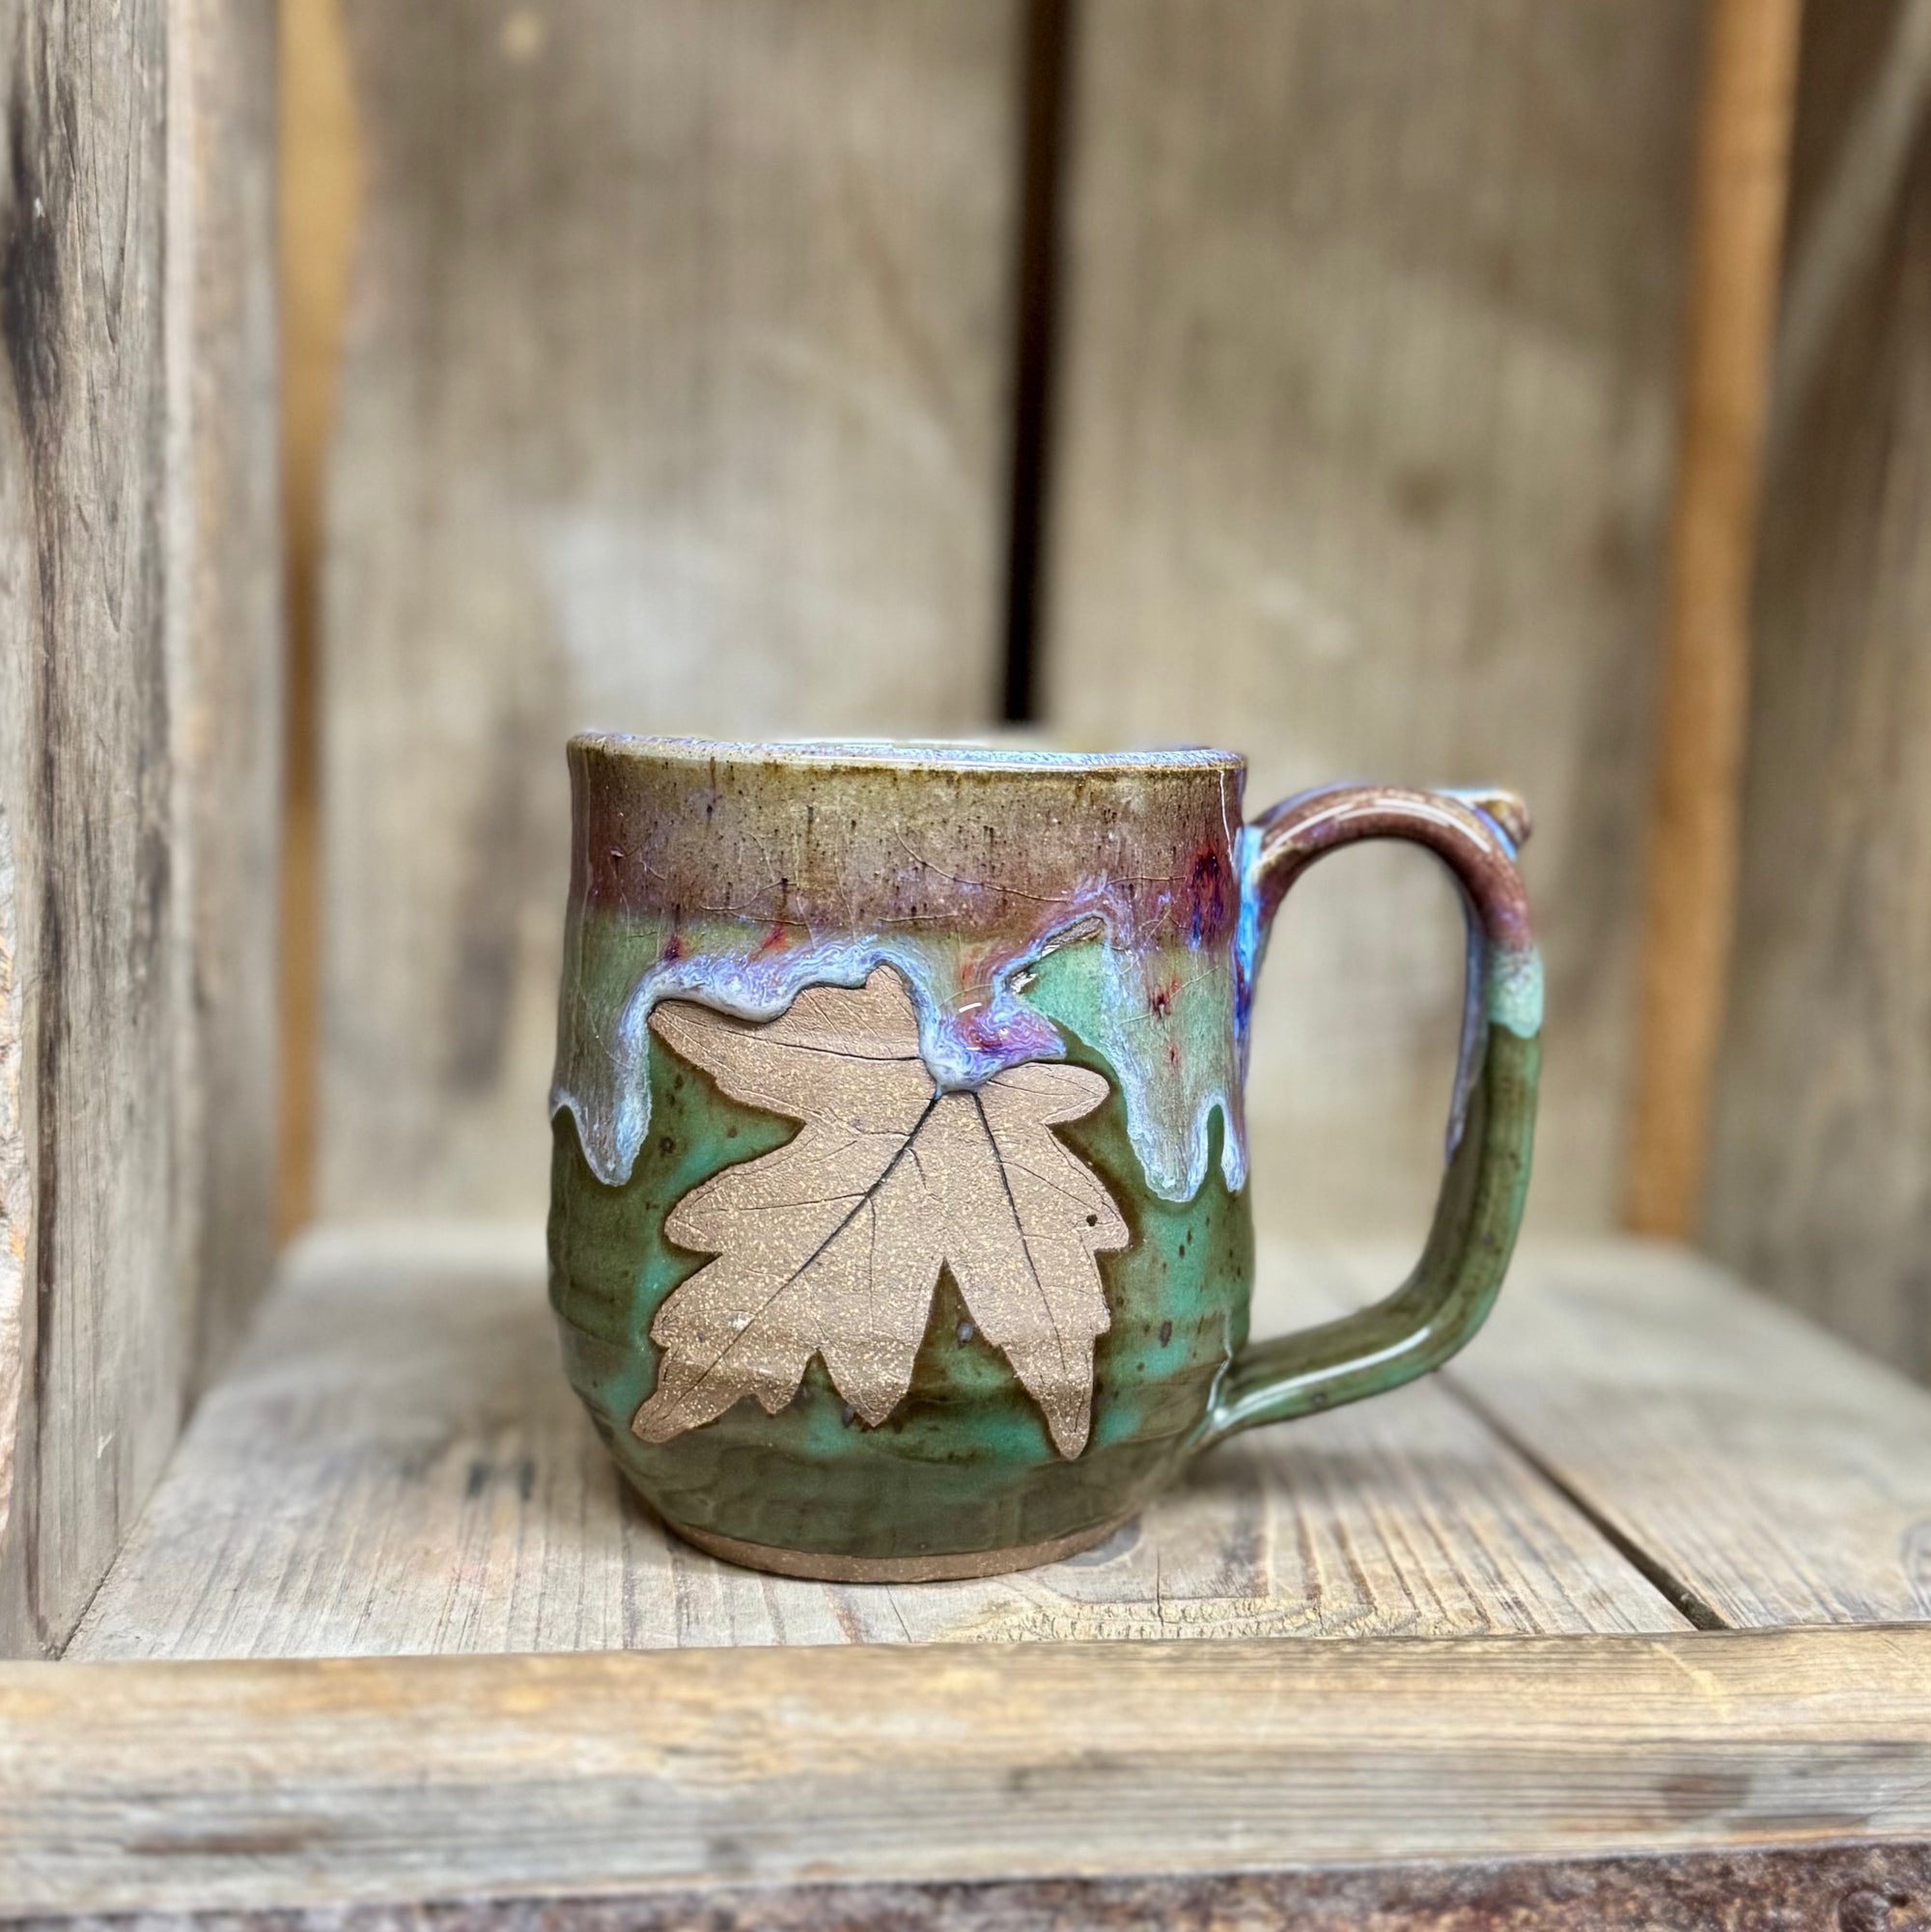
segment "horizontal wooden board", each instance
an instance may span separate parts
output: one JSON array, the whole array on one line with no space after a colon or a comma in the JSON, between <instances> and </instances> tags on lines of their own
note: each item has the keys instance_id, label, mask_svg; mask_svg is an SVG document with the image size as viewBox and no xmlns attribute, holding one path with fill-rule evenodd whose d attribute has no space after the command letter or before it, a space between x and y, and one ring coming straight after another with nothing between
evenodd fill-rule
<instances>
[{"instance_id":1,"label":"horizontal wooden board","mask_svg":"<svg viewBox=\"0 0 1931 1932\"><path fill-rule=\"evenodd\" d=\"M1241 1441L1202 1462L1193 1478L1095 1552L1028 1575L949 1584L842 1587L762 1577L714 1560L668 1537L627 1493L560 1373L535 1238L496 1230L337 1232L299 1249L246 1355L195 1416L186 1443L68 1652L73 1660L300 1656L983 1639L1657 1631L1682 1627L1677 1613L1560 1494L1438 1385ZM1332 1309L1327 1281L1282 1249L1269 1258L1293 1320L1320 1319Z\"/></svg>"},{"instance_id":2,"label":"horizontal wooden board","mask_svg":"<svg viewBox=\"0 0 1931 1932\"><path fill-rule=\"evenodd\" d=\"M316 1903L334 1898L445 1897L704 1883L1110 1874L1370 1860L1495 1858L1931 1835L1931 1629L1852 1630L1319 1644L1072 1645L198 1665L0 1666L0 1895L6 1912Z\"/></svg>"},{"instance_id":3,"label":"horizontal wooden board","mask_svg":"<svg viewBox=\"0 0 1931 1932\"><path fill-rule=\"evenodd\" d=\"M1447 1371L1447 1381L1631 1549L1696 1621L1745 1626L1931 1618L1931 1394L1684 1249L1626 1241L1532 1249L1517 1267L1487 1330ZM1386 1278L1359 1270L1362 1293Z\"/></svg>"}]
</instances>

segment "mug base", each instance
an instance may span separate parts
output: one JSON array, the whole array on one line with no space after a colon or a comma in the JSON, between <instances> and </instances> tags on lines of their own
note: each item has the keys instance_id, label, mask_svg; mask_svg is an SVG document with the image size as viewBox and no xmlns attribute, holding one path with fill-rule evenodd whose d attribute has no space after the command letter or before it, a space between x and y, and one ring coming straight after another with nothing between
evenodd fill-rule
<instances>
[{"instance_id":1,"label":"mug base","mask_svg":"<svg viewBox=\"0 0 1931 1932\"><path fill-rule=\"evenodd\" d=\"M1077 1554L1105 1540L1136 1512L1129 1511L1078 1531L1031 1544L992 1550L878 1557L795 1551L760 1544L667 1522L665 1526L681 1538L705 1553L740 1566L797 1579L835 1582L902 1583L977 1579L1040 1567Z\"/></svg>"}]
</instances>

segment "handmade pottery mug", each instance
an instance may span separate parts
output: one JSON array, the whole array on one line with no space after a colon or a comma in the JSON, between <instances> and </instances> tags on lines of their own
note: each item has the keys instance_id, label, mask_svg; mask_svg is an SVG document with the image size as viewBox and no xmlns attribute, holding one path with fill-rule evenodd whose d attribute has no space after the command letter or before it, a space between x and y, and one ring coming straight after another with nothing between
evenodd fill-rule
<instances>
[{"instance_id":1,"label":"handmade pottery mug","mask_svg":"<svg viewBox=\"0 0 1931 1932\"><path fill-rule=\"evenodd\" d=\"M1502 1280L1526 1188L1536 1089L1542 986L1514 854L1526 821L1511 798L1346 785L1300 796L1243 826L1244 759L1214 749L1097 756L890 743L747 744L591 736L572 741L574 839L555 1093L550 1284L570 1376L627 1477L678 1535L731 1560L806 1578L904 1581L993 1574L1067 1555L1105 1537L1203 1449L1235 1432L1386 1390L1441 1364L1479 1328ZM1405 1285L1376 1306L1283 1339L1247 1343L1253 1253L1242 1110L1250 996L1272 918L1303 868L1346 844L1392 837L1433 851L1463 887L1470 927L1469 999L1444 1179L1424 1254Z\"/></svg>"}]
</instances>

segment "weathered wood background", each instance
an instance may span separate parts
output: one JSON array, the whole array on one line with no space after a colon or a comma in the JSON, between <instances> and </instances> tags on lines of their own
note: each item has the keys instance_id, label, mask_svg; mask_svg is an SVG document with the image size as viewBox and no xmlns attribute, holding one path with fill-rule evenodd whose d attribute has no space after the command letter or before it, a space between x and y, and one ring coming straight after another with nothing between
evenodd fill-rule
<instances>
[{"instance_id":1,"label":"weathered wood background","mask_svg":"<svg viewBox=\"0 0 1931 1932\"><path fill-rule=\"evenodd\" d=\"M1767 1285L1922 1378L1931 1379L1931 9L1920 0L1860 0L1809 8L1795 151L1783 333L1758 586L1737 967L1720 1100L1709 1235L1718 1250Z\"/></svg>"},{"instance_id":2,"label":"weathered wood background","mask_svg":"<svg viewBox=\"0 0 1931 1932\"><path fill-rule=\"evenodd\" d=\"M1240 0L1104 0L1077 14L1060 372L1062 427L1047 602L1047 719L1081 740L1226 742L1251 756L1250 806L1337 776L1518 787L1537 818L1527 860L1550 976L1551 1038L1534 1214L1540 1227L1607 1225L1616 1212L1655 640L1668 510L1700 4L1309 0L1255 9ZM1420 1226L1440 1168L1441 1116L1456 1013L1456 901L1428 860L1394 853L1352 856L1300 887L1272 945L1255 1035L1256 1198L1299 1229Z\"/></svg>"},{"instance_id":3,"label":"weathered wood background","mask_svg":"<svg viewBox=\"0 0 1931 1932\"><path fill-rule=\"evenodd\" d=\"M361 0L290 0L344 55L361 177L338 434L316 473L324 496L319 1190L326 1215L537 1212L564 851L560 738L570 729L979 732L997 721L1002 686L1030 686L1040 724L1074 742L1219 739L1252 754L1252 803L1332 775L1516 784L1536 809L1528 864L1551 972L1551 1045L1532 1227L1597 1229L1647 1198L1686 1232L1699 1185L1668 1148L1631 1149L1632 1065L1645 1052L1647 1120L1701 1133L1706 1078L1672 1062L1728 1014L1711 1146L1710 1236L1727 1259L1877 1348L1931 1375L1931 1100L1918 733L1924 728L1922 268L1931 12L1924 0L1859 0L1807 10L1756 611L1734 964L1726 970L1728 835L1670 877L1709 903L1649 960L1649 1032L1636 1032L1657 707L1728 648L1686 603L1671 690L1656 677L1674 462L1708 401L1678 396L1706 0L1385 4L1023 0L920 11L850 0L384 9ZM1251 1102L1262 1218L1299 1232L1418 1227L1432 1186L1455 1001L1452 897L1414 854L1357 855L1303 885L1271 954ZM1736 165L1776 168L1777 101L1738 124ZM1767 50L1792 10L1733 0L1725 30ZM1724 973L1669 1029L1671 972ZM1005 662L1011 608L1034 614L1022 678ZM1693 720L1677 736L1677 775L1697 771ZM1041 477L1043 523L1011 537ZM1036 581L1005 581L1009 553L1036 559Z\"/></svg>"},{"instance_id":4,"label":"weathered wood background","mask_svg":"<svg viewBox=\"0 0 1931 1932\"><path fill-rule=\"evenodd\" d=\"M1335 775L1519 784L1540 821L1531 861L1552 969L1554 1026L1538 1222L1604 1226L1618 1193L1652 655L1666 519L1700 9L1696 0L1411 7L1305 0L1267 9L1124 0L1067 13L1065 98L1050 154L1025 154L1025 89L1057 7L904 8L886 0L392 7L350 0L342 16L364 184L350 282L341 411L325 477L320 1208L327 1216L539 1212L566 837L562 737L583 724L649 731L980 731L998 720L1022 212L1050 168L1059 206L1036 686L1042 724L1077 742L1225 740L1254 754L1253 802ZM1259 1198L1295 1228L1420 1225L1434 1185L1459 988L1453 895L1413 856L1370 854L1308 884L1276 941L1257 1041Z\"/></svg>"},{"instance_id":5,"label":"weathered wood background","mask_svg":"<svg viewBox=\"0 0 1931 1932\"><path fill-rule=\"evenodd\" d=\"M325 1213L539 1213L546 1189L546 1096L568 846L563 738L583 723L742 736L814 731L970 734L996 704L1018 7L780 0L592 0L546 11L350 0L346 20L366 182L326 514L323 752L325 959L320 1197Z\"/></svg>"},{"instance_id":6,"label":"weathered wood background","mask_svg":"<svg viewBox=\"0 0 1931 1932\"><path fill-rule=\"evenodd\" d=\"M273 263L269 243L272 13L264 0L134 0L112 10L9 0L0 7L0 110L9 151L0 185L0 1654L58 1649L87 1603L172 1447L186 1402L230 1346L269 1260L273 1122L278 575L273 520Z\"/></svg>"}]
</instances>

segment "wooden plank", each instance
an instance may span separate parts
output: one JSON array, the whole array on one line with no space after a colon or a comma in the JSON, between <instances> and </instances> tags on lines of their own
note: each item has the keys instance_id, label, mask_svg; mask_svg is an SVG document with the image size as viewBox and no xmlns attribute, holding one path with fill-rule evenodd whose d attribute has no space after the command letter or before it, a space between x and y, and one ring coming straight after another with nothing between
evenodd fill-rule
<instances>
[{"instance_id":1,"label":"wooden plank","mask_svg":"<svg viewBox=\"0 0 1931 1932\"><path fill-rule=\"evenodd\" d=\"M25 1287L13 1507L0 1558L0 1654L57 1643L85 1604L174 1439L182 1360L172 1244L178 1224L169 1157L178 900L167 837L171 800L163 534L158 516L167 465L163 286L165 18L155 0L105 15L12 4L0 17L0 85L13 154L0 219L0 321L10 379L0 394L0 792L14 851L26 1176L9 1190L9 1241L22 1252Z\"/></svg>"},{"instance_id":2,"label":"wooden plank","mask_svg":"<svg viewBox=\"0 0 1931 1932\"><path fill-rule=\"evenodd\" d=\"M170 13L168 273L170 280L170 714L177 797L173 862L184 884L174 1087L181 1112L176 1158L182 1195L186 1372L190 1396L227 1360L272 1269L278 1106L274 1073L278 1045L276 901L280 853L282 594L276 500L275 0L179 0Z\"/></svg>"},{"instance_id":3,"label":"wooden plank","mask_svg":"<svg viewBox=\"0 0 1931 1932\"><path fill-rule=\"evenodd\" d=\"M1741 1626L1931 1619L1931 1395L1681 1249L1623 1243L1548 1248L1521 1260L1488 1328L1446 1377L1591 1514L1624 1541L1694 1621Z\"/></svg>"},{"instance_id":4,"label":"wooden plank","mask_svg":"<svg viewBox=\"0 0 1931 1932\"><path fill-rule=\"evenodd\" d=\"M26 1380L27 1260L33 1203L26 1125L24 979L27 963L20 952L17 867L4 800L0 799L0 1565L5 1563L12 1516L22 1395ZM0 1634L11 1619L0 1612ZM12 696L9 679L0 693Z\"/></svg>"},{"instance_id":5,"label":"wooden plank","mask_svg":"<svg viewBox=\"0 0 1931 1932\"><path fill-rule=\"evenodd\" d=\"M1811 9L1795 157L1792 255L1803 275L1808 347L1783 367L1781 395L1779 455L1769 483L1759 584L1737 958L1722 1072L1706 1228L1714 1248L1772 1290L1919 1377L1931 1379L1931 1281L1924 1271L1931 1187L1925 1120L1931 1090L1931 792L1921 752L1931 715L1931 322L1924 296L1931 261L1931 120L1922 89L1896 113L1889 78L1899 43L1925 38L1904 6L1859 5ZM1865 233L1843 241L1821 237L1816 223L1855 210ZM1895 148L1877 182L1838 189L1847 161L1859 173ZM1871 116L1903 124L1869 140Z\"/></svg>"},{"instance_id":6,"label":"wooden plank","mask_svg":"<svg viewBox=\"0 0 1931 1932\"><path fill-rule=\"evenodd\" d=\"M0 1668L0 1894L14 1913L618 1890L635 1885L1105 1875L1380 1860L1552 1856L1931 1836L1931 1629L1865 1629L1586 1638L1500 1638L1329 1644L1053 1645L514 1658Z\"/></svg>"},{"instance_id":7,"label":"wooden plank","mask_svg":"<svg viewBox=\"0 0 1931 1932\"><path fill-rule=\"evenodd\" d=\"M815 730L956 732L991 718L996 698L1005 379L1016 163L1016 2L910 9L890 0L585 1L564 16L518 7L485 29L462 0L407 7L357 0L346 12L367 186L328 506L324 593L325 996L320 1194L323 1214L540 1213L549 1162L545 1126L567 852L564 736L574 726L752 736Z\"/></svg>"},{"instance_id":8,"label":"wooden plank","mask_svg":"<svg viewBox=\"0 0 1931 1932\"><path fill-rule=\"evenodd\" d=\"M361 170L341 0L281 0L277 93L281 329L282 532L288 582L281 959L279 1229L287 1236L310 1218L314 1205L321 987L320 758L319 674L323 499L347 311L350 260L361 203Z\"/></svg>"},{"instance_id":9,"label":"wooden plank","mask_svg":"<svg viewBox=\"0 0 1931 1932\"><path fill-rule=\"evenodd\" d=\"M1683 1241L1698 1224L1735 914L1749 661L1749 604L1771 377L1802 0L1716 0L1710 10L1696 168L1692 286L1639 982L1640 1006L1626 1218L1635 1231Z\"/></svg>"},{"instance_id":10,"label":"wooden plank","mask_svg":"<svg viewBox=\"0 0 1931 1932\"><path fill-rule=\"evenodd\" d=\"M1062 405L1049 601L1048 718L1079 739L1227 742L1254 755L1249 805L1337 776L1517 786L1537 815L1528 863L1563 1047L1548 1060L1535 1215L1549 1228L1609 1226L1619 1204L1654 625L1662 586L1700 4L1520 0L1306 0L1258 10L1238 0L1109 0L1081 11L1076 57ZM1436 1182L1457 1006L1457 908L1419 857L1357 855L1300 887L1267 963L1250 1096L1264 1209L1303 1233L1422 1224Z\"/></svg>"},{"instance_id":11,"label":"wooden plank","mask_svg":"<svg viewBox=\"0 0 1931 1932\"><path fill-rule=\"evenodd\" d=\"M57 1648L88 1601L171 1447L198 1363L217 1354L266 1263L265 1053L272 1037L262 910L272 898L274 720L270 293L254 254L267 235L263 66L271 41L264 0L140 1L106 12L14 5L0 9L0 95L13 158L0 191L0 323L9 380L0 389L0 798L6 979L0 1185L12 1291L0 1276L0 1423L11 1447L11 1500L0 1496L0 1653Z\"/></svg>"},{"instance_id":12,"label":"wooden plank","mask_svg":"<svg viewBox=\"0 0 1931 1932\"><path fill-rule=\"evenodd\" d=\"M908 1587L833 1586L757 1576L701 1555L670 1538L631 1501L558 1370L535 1242L483 1232L314 1237L299 1253L233 1376L206 1401L178 1458L67 1654L73 1660L306 1656L982 1639L1294 1637L1668 1630L1683 1620L1590 1526L1438 1386L1247 1439L1203 1461L1192 1479L1097 1552L1025 1576ZM1279 1287L1301 1322L1331 1312L1319 1280Z\"/></svg>"}]
</instances>

